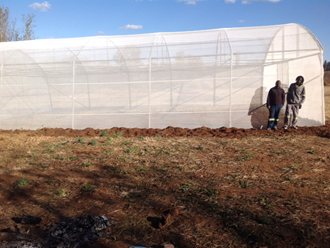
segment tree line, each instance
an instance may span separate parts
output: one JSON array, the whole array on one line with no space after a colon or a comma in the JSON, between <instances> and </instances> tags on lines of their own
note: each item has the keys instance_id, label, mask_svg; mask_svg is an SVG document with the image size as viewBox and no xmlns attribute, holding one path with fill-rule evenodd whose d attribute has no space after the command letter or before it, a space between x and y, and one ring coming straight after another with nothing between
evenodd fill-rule
<instances>
[{"instance_id":1,"label":"tree line","mask_svg":"<svg viewBox=\"0 0 330 248\"><path fill-rule=\"evenodd\" d=\"M15 19L11 19L10 15L10 11L8 7L4 7L0 6L0 42L12 41L29 40L34 39L34 34L33 30L34 26L34 15L29 14L25 15L22 16L23 26L22 30L17 29L17 20Z\"/></svg>"},{"instance_id":2,"label":"tree line","mask_svg":"<svg viewBox=\"0 0 330 248\"><path fill-rule=\"evenodd\" d=\"M324 69L324 71L330 71L330 61L327 61L325 60L323 65Z\"/></svg>"}]
</instances>

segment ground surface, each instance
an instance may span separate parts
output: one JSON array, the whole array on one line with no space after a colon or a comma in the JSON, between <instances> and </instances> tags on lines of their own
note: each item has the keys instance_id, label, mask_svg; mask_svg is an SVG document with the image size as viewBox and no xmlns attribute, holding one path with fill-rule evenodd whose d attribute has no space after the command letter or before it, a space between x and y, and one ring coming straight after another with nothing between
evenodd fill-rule
<instances>
[{"instance_id":1,"label":"ground surface","mask_svg":"<svg viewBox=\"0 0 330 248\"><path fill-rule=\"evenodd\" d=\"M146 246L168 243L182 247L328 247L330 240L330 123L323 127L303 128L287 132L281 131L200 128L192 130L175 128L160 130L117 129L105 130L88 129L80 131L56 129L44 129L36 131L0 131L0 184L1 188L0 203L0 240L7 240L19 232L36 240L43 238L43 231L63 217L72 217L86 214L107 216L112 224L103 237L90 247L126 247L139 244ZM41 224L34 226L15 224L11 218L24 215L41 216ZM330 87L325 87L326 103L330 107ZM162 226L149 220L157 221L162 215L166 217ZM329 107L326 114L329 121Z\"/></svg>"}]
</instances>

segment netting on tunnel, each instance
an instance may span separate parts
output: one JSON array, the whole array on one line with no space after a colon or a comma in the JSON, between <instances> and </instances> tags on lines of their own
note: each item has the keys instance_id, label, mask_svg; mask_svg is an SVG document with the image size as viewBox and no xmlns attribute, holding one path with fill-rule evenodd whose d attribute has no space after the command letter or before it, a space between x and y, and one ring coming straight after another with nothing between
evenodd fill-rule
<instances>
[{"instance_id":1,"label":"netting on tunnel","mask_svg":"<svg viewBox=\"0 0 330 248\"><path fill-rule=\"evenodd\" d=\"M259 124L254 123L264 116L258 116L258 112L266 100L268 90L273 87L277 79L281 80L286 89L299 74L305 77L306 101L300 115L300 124L310 126L324 124L323 53L321 45L309 30L299 24L286 24L284 25L220 29L185 32L161 33L121 36L105 36L59 39L49 39L0 43L0 129L36 129L44 127L56 127L80 129L89 127L96 128L125 127L150 128L161 128L172 126L193 128L203 126L214 128L223 126L248 128Z\"/></svg>"}]
</instances>

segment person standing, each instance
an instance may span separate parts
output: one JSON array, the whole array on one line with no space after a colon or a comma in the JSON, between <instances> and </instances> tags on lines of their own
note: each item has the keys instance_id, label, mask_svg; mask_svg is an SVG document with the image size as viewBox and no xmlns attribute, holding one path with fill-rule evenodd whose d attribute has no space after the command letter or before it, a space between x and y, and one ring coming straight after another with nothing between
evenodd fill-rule
<instances>
[{"instance_id":1,"label":"person standing","mask_svg":"<svg viewBox=\"0 0 330 248\"><path fill-rule=\"evenodd\" d=\"M269 110L269 118L268 123L267 130L272 130L270 129L276 130L277 128L277 124L279 120L279 115L285 101L285 93L281 86L281 81L277 80L274 87L270 89L267 97L267 101L266 105Z\"/></svg>"},{"instance_id":2,"label":"person standing","mask_svg":"<svg viewBox=\"0 0 330 248\"><path fill-rule=\"evenodd\" d=\"M287 104L285 114L285 122L284 129L288 129L290 127L297 129L297 120L299 112L299 108L300 110L305 100L305 88L303 84L304 80L303 76L299 76L296 78L296 82L291 84L288 91L287 96Z\"/></svg>"}]
</instances>

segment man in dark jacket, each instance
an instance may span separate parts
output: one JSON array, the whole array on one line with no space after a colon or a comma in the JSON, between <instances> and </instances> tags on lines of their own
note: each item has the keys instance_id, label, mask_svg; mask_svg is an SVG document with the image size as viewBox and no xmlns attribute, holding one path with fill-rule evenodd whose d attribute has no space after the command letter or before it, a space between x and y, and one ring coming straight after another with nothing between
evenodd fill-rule
<instances>
[{"instance_id":1,"label":"man in dark jacket","mask_svg":"<svg viewBox=\"0 0 330 248\"><path fill-rule=\"evenodd\" d=\"M267 107L269 110L269 116L268 125L267 129L269 130L273 129L277 130L277 124L279 120L279 117L280 111L284 104L285 100L285 93L283 89L281 87L281 81L277 80L274 87L270 89L268 94L267 101Z\"/></svg>"},{"instance_id":2,"label":"man in dark jacket","mask_svg":"<svg viewBox=\"0 0 330 248\"><path fill-rule=\"evenodd\" d=\"M305 88L303 84L304 80L305 79L301 76L296 77L296 82L291 84L288 91L287 96L287 105L285 115L285 124L284 129L288 129L288 127L292 127L296 129L297 129L297 121L299 110L300 108L301 110L302 105L305 100Z\"/></svg>"}]
</instances>

